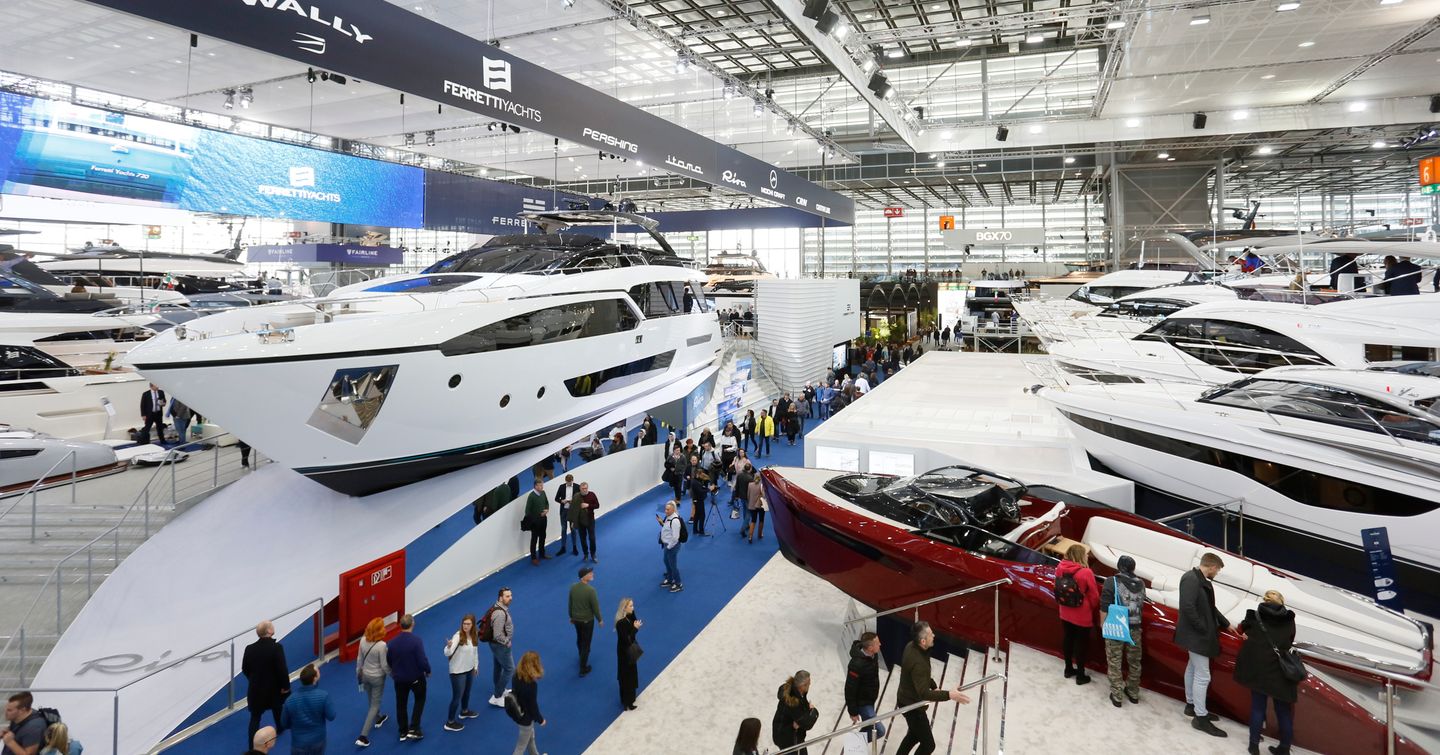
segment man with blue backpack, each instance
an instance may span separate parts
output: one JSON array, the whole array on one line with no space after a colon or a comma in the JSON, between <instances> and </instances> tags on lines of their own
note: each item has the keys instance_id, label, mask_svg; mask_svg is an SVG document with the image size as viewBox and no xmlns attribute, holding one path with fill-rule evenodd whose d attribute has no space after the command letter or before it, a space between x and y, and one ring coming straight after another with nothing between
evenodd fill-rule
<instances>
[{"instance_id":1,"label":"man with blue backpack","mask_svg":"<svg viewBox=\"0 0 1440 755\"><path fill-rule=\"evenodd\" d=\"M1132 703L1138 704L1141 677L1142 639L1141 609L1145 600L1145 582L1135 574L1136 562L1132 557L1125 555L1118 558L1116 575L1102 584L1100 604L1108 612L1102 630L1106 654L1110 689L1110 700L1115 707L1122 707L1121 693ZM1122 677L1122 667L1128 661L1128 674Z\"/></svg>"}]
</instances>

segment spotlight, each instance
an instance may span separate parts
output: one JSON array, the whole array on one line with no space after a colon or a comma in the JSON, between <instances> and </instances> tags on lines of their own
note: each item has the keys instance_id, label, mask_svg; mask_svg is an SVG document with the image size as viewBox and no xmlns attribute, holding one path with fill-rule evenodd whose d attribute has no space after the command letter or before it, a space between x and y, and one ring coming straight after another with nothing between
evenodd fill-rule
<instances>
[{"instance_id":1,"label":"spotlight","mask_svg":"<svg viewBox=\"0 0 1440 755\"><path fill-rule=\"evenodd\" d=\"M575 0L562 0L562 9L568 9L572 8L575 4Z\"/></svg>"},{"instance_id":2,"label":"spotlight","mask_svg":"<svg viewBox=\"0 0 1440 755\"><path fill-rule=\"evenodd\" d=\"M996 140L1002 142L1006 141L1008 139L1009 129L1002 125L997 127L995 135Z\"/></svg>"},{"instance_id":3,"label":"spotlight","mask_svg":"<svg viewBox=\"0 0 1440 755\"><path fill-rule=\"evenodd\" d=\"M724 100L729 100L733 99L735 93L735 89L734 85L730 83L726 83L722 89L722 96Z\"/></svg>"},{"instance_id":4,"label":"spotlight","mask_svg":"<svg viewBox=\"0 0 1440 755\"><path fill-rule=\"evenodd\" d=\"M802 15L807 18L818 21L826 11L828 6L828 0L806 0L803 8Z\"/></svg>"},{"instance_id":5,"label":"spotlight","mask_svg":"<svg viewBox=\"0 0 1440 755\"><path fill-rule=\"evenodd\" d=\"M239 90L240 95L239 102L242 109L249 109L254 99L252 87L246 86Z\"/></svg>"},{"instance_id":6,"label":"spotlight","mask_svg":"<svg viewBox=\"0 0 1440 755\"><path fill-rule=\"evenodd\" d=\"M436 140L435 131L431 130L425 132L426 142L425 140L426 146L432 147L436 145Z\"/></svg>"},{"instance_id":7,"label":"spotlight","mask_svg":"<svg viewBox=\"0 0 1440 755\"><path fill-rule=\"evenodd\" d=\"M786 127L786 134L792 136L796 133L797 127L794 121L789 121Z\"/></svg>"},{"instance_id":8,"label":"spotlight","mask_svg":"<svg viewBox=\"0 0 1440 755\"><path fill-rule=\"evenodd\" d=\"M677 74L683 74L687 72L690 66L690 61L685 53L677 51L677 55L675 63L675 70Z\"/></svg>"},{"instance_id":9,"label":"spotlight","mask_svg":"<svg viewBox=\"0 0 1440 755\"><path fill-rule=\"evenodd\" d=\"M1440 94L1433 95L1430 99L1429 110L1430 113L1440 113Z\"/></svg>"},{"instance_id":10,"label":"spotlight","mask_svg":"<svg viewBox=\"0 0 1440 755\"><path fill-rule=\"evenodd\" d=\"M870 73L874 69L876 64L874 58L866 58L861 65L861 69L863 73Z\"/></svg>"},{"instance_id":11,"label":"spotlight","mask_svg":"<svg viewBox=\"0 0 1440 755\"><path fill-rule=\"evenodd\" d=\"M222 107L227 110L233 110L236 103L236 90L232 89L227 89L222 92L226 97Z\"/></svg>"},{"instance_id":12,"label":"spotlight","mask_svg":"<svg viewBox=\"0 0 1440 755\"><path fill-rule=\"evenodd\" d=\"M415 133L405 133L404 136L404 146L409 147L413 146L415 142Z\"/></svg>"},{"instance_id":13,"label":"spotlight","mask_svg":"<svg viewBox=\"0 0 1440 755\"><path fill-rule=\"evenodd\" d=\"M832 34L835 39L843 43L848 36L851 30L850 26L842 20L834 28Z\"/></svg>"},{"instance_id":14,"label":"spotlight","mask_svg":"<svg viewBox=\"0 0 1440 755\"><path fill-rule=\"evenodd\" d=\"M1106 28L1112 30L1116 30L1124 28L1127 24L1127 22L1123 20L1114 20L1106 23Z\"/></svg>"},{"instance_id":15,"label":"spotlight","mask_svg":"<svg viewBox=\"0 0 1440 755\"><path fill-rule=\"evenodd\" d=\"M347 84L348 79L344 76L339 74L331 73L328 78L332 82L343 86Z\"/></svg>"},{"instance_id":16,"label":"spotlight","mask_svg":"<svg viewBox=\"0 0 1440 755\"><path fill-rule=\"evenodd\" d=\"M1189 25L1194 26L1209 24L1211 20L1210 15L1196 15L1189 21Z\"/></svg>"},{"instance_id":17,"label":"spotlight","mask_svg":"<svg viewBox=\"0 0 1440 755\"><path fill-rule=\"evenodd\" d=\"M1192 127L1197 130L1202 130L1205 128L1207 121L1207 115L1202 112L1198 112L1193 115L1192 122Z\"/></svg>"},{"instance_id":18,"label":"spotlight","mask_svg":"<svg viewBox=\"0 0 1440 755\"><path fill-rule=\"evenodd\" d=\"M313 84L317 79L317 74L313 68L307 68L307 81Z\"/></svg>"},{"instance_id":19,"label":"spotlight","mask_svg":"<svg viewBox=\"0 0 1440 755\"><path fill-rule=\"evenodd\" d=\"M816 29L821 35L828 35L835 31L841 20L841 16L832 9L826 11L817 22Z\"/></svg>"}]
</instances>

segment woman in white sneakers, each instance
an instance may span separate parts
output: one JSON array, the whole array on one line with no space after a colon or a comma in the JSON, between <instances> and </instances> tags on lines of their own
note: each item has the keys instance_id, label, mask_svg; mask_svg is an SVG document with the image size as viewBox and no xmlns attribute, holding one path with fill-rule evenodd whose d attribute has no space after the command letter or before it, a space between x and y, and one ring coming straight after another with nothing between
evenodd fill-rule
<instances>
[{"instance_id":1,"label":"woman in white sneakers","mask_svg":"<svg viewBox=\"0 0 1440 755\"><path fill-rule=\"evenodd\" d=\"M464 726L459 722L458 718L474 718L478 716L470 707L470 697L473 681L478 672L478 657L477 653L478 635L475 615L467 613L463 618L459 629L447 642L444 650L448 663L452 693L445 730L455 732L463 730Z\"/></svg>"}]
</instances>

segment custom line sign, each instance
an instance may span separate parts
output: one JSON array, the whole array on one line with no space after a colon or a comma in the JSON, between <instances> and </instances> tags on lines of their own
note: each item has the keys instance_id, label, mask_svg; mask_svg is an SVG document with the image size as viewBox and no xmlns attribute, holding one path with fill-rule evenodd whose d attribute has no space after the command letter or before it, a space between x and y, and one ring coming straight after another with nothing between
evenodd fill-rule
<instances>
[{"instance_id":1,"label":"custom line sign","mask_svg":"<svg viewBox=\"0 0 1440 755\"><path fill-rule=\"evenodd\" d=\"M89 2L290 59L302 65L337 72L634 160L642 160L677 174L738 191L841 222L854 223L854 201L732 148L728 147L384 0L88 0Z\"/></svg>"}]
</instances>

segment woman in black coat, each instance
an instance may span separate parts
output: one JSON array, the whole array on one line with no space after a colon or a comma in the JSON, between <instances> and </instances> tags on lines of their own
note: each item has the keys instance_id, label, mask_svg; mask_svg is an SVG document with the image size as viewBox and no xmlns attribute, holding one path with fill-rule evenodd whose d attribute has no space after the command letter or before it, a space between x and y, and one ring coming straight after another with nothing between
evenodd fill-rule
<instances>
[{"instance_id":1,"label":"woman in black coat","mask_svg":"<svg viewBox=\"0 0 1440 755\"><path fill-rule=\"evenodd\" d=\"M1248 610L1238 629L1246 638L1237 656L1234 674L1235 681L1251 690L1252 704L1251 708L1248 751L1253 754L1259 753L1259 744L1266 717L1267 702L1273 699L1280 743L1268 749L1274 755L1288 755L1292 743L1294 705L1297 700L1298 683L1289 681L1282 672L1278 655L1291 649L1295 636L1295 614L1285 608L1283 595L1273 590L1265 592L1263 601L1256 609Z\"/></svg>"},{"instance_id":2,"label":"woman in black coat","mask_svg":"<svg viewBox=\"0 0 1440 755\"><path fill-rule=\"evenodd\" d=\"M741 429L743 436L743 447L748 449L752 452L758 451L758 444L756 436L756 428L757 422L754 410L747 410Z\"/></svg>"},{"instance_id":3,"label":"woman in black coat","mask_svg":"<svg viewBox=\"0 0 1440 755\"><path fill-rule=\"evenodd\" d=\"M806 740L808 731L818 722L818 712L808 700L807 696L811 684L810 673L801 669L781 685L777 693L777 708L772 721L772 737L775 744L782 749L796 745ZM806 749L796 751L796 755L807 755Z\"/></svg>"},{"instance_id":4,"label":"woman in black coat","mask_svg":"<svg viewBox=\"0 0 1440 755\"><path fill-rule=\"evenodd\" d=\"M635 637L644 623L635 616L633 600L629 597L621 599L614 625L617 637L617 664L621 703L624 710L630 711L638 708L635 704L638 691L638 652L632 651L632 647L639 647Z\"/></svg>"}]
</instances>

